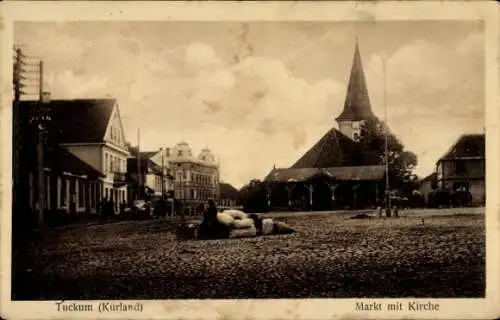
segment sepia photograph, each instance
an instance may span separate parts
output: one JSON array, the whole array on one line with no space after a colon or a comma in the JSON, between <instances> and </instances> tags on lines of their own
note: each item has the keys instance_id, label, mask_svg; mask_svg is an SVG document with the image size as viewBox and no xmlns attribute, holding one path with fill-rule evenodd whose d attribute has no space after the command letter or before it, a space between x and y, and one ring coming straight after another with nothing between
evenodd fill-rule
<instances>
[{"instance_id":1,"label":"sepia photograph","mask_svg":"<svg viewBox=\"0 0 500 320\"><path fill-rule=\"evenodd\" d=\"M3 187L10 195L10 301L53 301L52 311L60 314L93 311L112 313L144 312L139 300L319 299L355 299L350 312L440 312L439 299L486 299L486 228L487 173L487 51L486 22L480 19L396 19L320 20L266 19L153 20L137 19L19 20L12 23L11 149L11 186ZM382 299L414 299L382 305ZM82 301L109 301L96 306Z\"/></svg>"}]
</instances>

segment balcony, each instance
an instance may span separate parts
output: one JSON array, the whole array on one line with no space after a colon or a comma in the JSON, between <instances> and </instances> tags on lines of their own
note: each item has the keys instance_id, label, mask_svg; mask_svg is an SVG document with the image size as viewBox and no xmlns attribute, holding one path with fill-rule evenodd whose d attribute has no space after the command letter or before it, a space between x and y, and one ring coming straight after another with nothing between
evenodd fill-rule
<instances>
[{"instance_id":1,"label":"balcony","mask_svg":"<svg viewBox=\"0 0 500 320\"><path fill-rule=\"evenodd\" d=\"M123 186L124 185L128 183L128 177L126 172L113 172L112 174L113 184L117 187Z\"/></svg>"},{"instance_id":2,"label":"balcony","mask_svg":"<svg viewBox=\"0 0 500 320\"><path fill-rule=\"evenodd\" d=\"M113 172L112 174L114 182L126 182L128 181L127 177L127 173L125 172Z\"/></svg>"}]
</instances>

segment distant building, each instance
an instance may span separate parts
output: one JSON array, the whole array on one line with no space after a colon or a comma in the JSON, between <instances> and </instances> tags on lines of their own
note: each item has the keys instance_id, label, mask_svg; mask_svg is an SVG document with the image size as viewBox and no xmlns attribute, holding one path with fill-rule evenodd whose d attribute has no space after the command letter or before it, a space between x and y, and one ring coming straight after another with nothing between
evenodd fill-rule
<instances>
[{"instance_id":1,"label":"distant building","mask_svg":"<svg viewBox=\"0 0 500 320\"><path fill-rule=\"evenodd\" d=\"M117 101L113 99L76 99L72 100L53 100L47 103L51 120L47 125L48 145L46 150L48 163L52 162L52 168L46 167L49 172L46 178L48 186L45 193L50 193L51 201L47 203L51 207L68 208L70 203L74 203L77 211L89 210L94 212L99 210L99 204L102 198L112 199L115 204L115 210L119 209L119 203L127 199L126 160L129 154L125 144L125 138ZM38 101L20 101L20 108L21 112L16 114L19 121L24 122L28 119L30 110L36 109Z\"/></svg>"},{"instance_id":2,"label":"distant building","mask_svg":"<svg viewBox=\"0 0 500 320\"><path fill-rule=\"evenodd\" d=\"M138 199L154 200L159 199L163 196L167 198L172 187L169 182L169 176L167 167L159 165L153 160L153 157L162 151L150 152L140 152L140 160L138 162L135 150L131 150L131 152L134 156L128 159L127 165L128 175L130 178L129 202ZM139 182L138 178L139 172L142 190L137 187ZM140 161L140 170L139 171L138 167Z\"/></svg>"},{"instance_id":3,"label":"distant building","mask_svg":"<svg viewBox=\"0 0 500 320\"><path fill-rule=\"evenodd\" d=\"M219 185L220 195L218 201L218 205L219 209L224 209L235 208L238 206L239 200L239 192L235 187L228 183L222 182Z\"/></svg>"},{"instance_id":4,"label":"distant building","mask_svg":"<svg viewBox=\"0 0 500 320\"><path fill-rule=\"evenodd\" d=\"M173 178L173 184L174 198L177 202L182 204L182 210L190 214L197 214L201 213L208 199L219 200L219 162L210 149L204 148L197 156L193 155L192 149L187 142L181 142L171 148L164 148L151 158L156 164L161 163L162 156L167 167Z\"/></svg>"},{"instance_id":5,"label":"distant building","mask_svg":"<svg viewBox=\"0 0 500 320\"><path fill-rule=\"evenodd\" d=\"M420 181L418 190L421 195L422 195L424 199L425 205L429 205L429 196L432 191L437 188L437 176L435 172L427 176Z\"/></svg>"},{"instance_id":6,"label":"distant building","mask_svg":"<svg viewBox=\"0 0 500 320\"><path fill-rule=\"evenodd\" d=\"M452 146L446 154L438 160L436 165L437 181L437 185L439 189L454 191L462 190L471 192L473 204L484 204L485 200L485 134L467 134L461 136Z\"/></svg>"},{"instance_id":7,"label":"distant building","mask_svg":"<svg viewBox=\"0 0 500 320\"><path fill-rule=\"evenodd\" d=\"M375 206L383 199L385 187L384 179L385 175L385 167L380 165L368 165L363 160L361 147L357 142L360 137L361 127L365 121L376 118L372 111L358 45L356 43L351 71L343 110L336 120L339 129L332 128L293 165L289 168L273 168L263 181L267 184L268 208L288 208L293 209L328 210L334 207L348 207Z\"/></svg>"}]
</instances>

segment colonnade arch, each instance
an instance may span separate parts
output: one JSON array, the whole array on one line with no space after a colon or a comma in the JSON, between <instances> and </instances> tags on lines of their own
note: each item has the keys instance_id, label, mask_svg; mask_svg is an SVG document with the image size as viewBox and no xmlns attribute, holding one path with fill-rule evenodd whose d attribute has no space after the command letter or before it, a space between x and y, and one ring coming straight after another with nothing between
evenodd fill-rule
<instances>
[{"instance_id":1,"label":"colonnade arch","mask_svg":"<svg viewBox=\"0 0 500 320\"><path fill-rule=\"evenodd\" d=\"M358 207L375 206L379 200L380 190L380 184L376 181L339 181L323 179L319 177L307 181L267 184L267 191L268 207L271 209L285 209L283 208L302 210L328 210L336 208L351 208Z\"/></svg>"}]
</instances>

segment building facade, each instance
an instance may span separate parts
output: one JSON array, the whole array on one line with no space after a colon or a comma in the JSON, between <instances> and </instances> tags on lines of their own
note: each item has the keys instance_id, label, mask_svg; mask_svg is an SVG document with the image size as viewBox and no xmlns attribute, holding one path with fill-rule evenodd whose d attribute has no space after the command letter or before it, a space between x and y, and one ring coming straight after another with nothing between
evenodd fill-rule
<instances>
[{"instance_id":1,"label":"building facade","mask_svg":"<svg viewBox=\"0 0 500 320\"><path fill-rule=\"evenodd\" d=\"M422 196L425 204L426 206L429 205L429 198L431 194L437 187L437 176L435 172L433 172L433 173L425 177L421 180L419 184L418 191Z\"/></svg>"},{"instance_id":2,"label":"building facade","mask_svg":"<svg viewBox=\"0 0 500 320\"><path fill-rule=\"evenodd\" d=\"M172 182L173 184L174 197L178 204L177 211L182 210L185 214L192 215L201 214L208 199L214 199L216 202L219 197L219 162L210 149L204 148L197 156L193 155L192 149L187 142L181 142L172 148L167 148L162 150L165 159L167 159L170 172L173 178ZM156 161L162 157L157 155Z\"/></svg>"},{"instance_id":3,"label":"building facade","mask_svg":"<svg viewBox=\"0 0 500 320\"><path fill-rule=\"evenodd\" d=\"M469 191L472 197L472 204L485 204L485 134L468 134L460 137L447 153L436 162L436 173L437 187L442 190L446 190L454 192L459 191Z\"/></svg>"}]
</instances>

